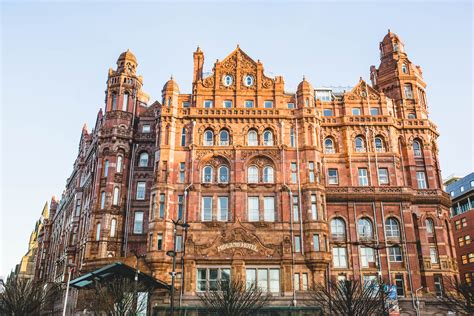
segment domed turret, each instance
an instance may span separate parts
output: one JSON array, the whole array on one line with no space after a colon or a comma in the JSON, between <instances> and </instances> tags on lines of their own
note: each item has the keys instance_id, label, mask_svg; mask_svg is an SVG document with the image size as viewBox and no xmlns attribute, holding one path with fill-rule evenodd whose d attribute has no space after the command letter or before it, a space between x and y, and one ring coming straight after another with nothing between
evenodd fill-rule
<instances>
[{"instance_id":1,"label":"domed turret","mask_svg":"<svg viewBox=\"0 0 474 316\"><path fill-rule=\"evenodd\" d=\"M402 41L397 34L393 33L389 29L387 34L384 37L381 43L380 44L381 57L383 57L389 54L393 53L397 53L399 52L404 53L404 45Z\"/></svg>"},{"instance_id":2,"label":"domed turret","mask_svg":"<svg viewBox=\"0 0 474 316\"><path fill-rule=\"evenodd\" d=\"M121 73L134 74L135 74L137 66L137 60L134 54L128 49L126 50L128 51L121 53L117 61L117 72Z\"/></svg>"},{"instance_id":3,"label":"domed turret","mask_svg":"<svg viewBox=\"0 0 474 316\"><path fill-rule=\"evenodd\" d=\"M121 54L120 55L117 62L118 64L121 61L127 61L125 60L131 61L135 63L137 63L137 60L134 54L128 49L127 50Z\"/></svg>"},{"instance_id":4,"label":"domed turret","mask_svg":"<svg viewBox=\"0 0 474 316\"><path fill-rule=\"evenodd\" d=\"M306 80L305 76L303 76L303 79L299 84L297 88L297 91L300 92L300 91L303 92L313 92L314 90L311 84Z\"/></svg>"},{"instance_id":5,"label":"domed turret","mask_svg":"<svg viewBox=\"0 0 474 316\"><path fill-rule=\"evenodd\" d=\"M314 100L314 90L311 84L306 80L305 76L303 76L303 80L300 83L297 88L297 98L298 106L301 107L309 107L313 106Z\"/></svg>"},{"instance_id":6,"label":"domed turret","mask_svg":"<svg viewBox=\"0 0 474 316\"><path fill-rule=\"evenodd\" d=\"M174 80L172 75L168 81L167 81L163 87L162 91L164 95L167 92L171 93L175 92L179 93L179 85Z\"/></svg>"}]
</instances>

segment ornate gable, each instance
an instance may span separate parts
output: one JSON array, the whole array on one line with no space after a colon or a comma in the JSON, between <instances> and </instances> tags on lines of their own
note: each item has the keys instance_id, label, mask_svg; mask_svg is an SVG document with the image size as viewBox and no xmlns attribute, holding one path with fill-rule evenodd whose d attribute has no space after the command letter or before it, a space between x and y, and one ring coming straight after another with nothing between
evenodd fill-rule
<instances>
[{"instance_id":1,"label":"ornate gable","mask_svg":"<svg viewBox=\"0 0 474 316\"><path fill-rule=\"evenodd\" d=\"M371 101L372 100L380 100L380 96L379 92L374 89L369 85L361 78L360 79L356 86L349 92L344 94L344 98L348 100L363 100L367 99L367 95L369 95Z\"/></svg>"}]
</instances>

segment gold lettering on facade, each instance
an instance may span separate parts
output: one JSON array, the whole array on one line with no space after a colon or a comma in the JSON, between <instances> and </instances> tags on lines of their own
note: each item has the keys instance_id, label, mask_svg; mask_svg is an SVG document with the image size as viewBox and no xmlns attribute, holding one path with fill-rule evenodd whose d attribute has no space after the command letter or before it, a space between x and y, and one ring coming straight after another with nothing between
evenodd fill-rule
<instances>
[{"instance_id":1,"label":"gold lettering on facade","mask_svg":"<svg viewBox=\"0 0 474 316\"><path fill-rule=\"evenodd\" d=\"M251 250L257 252L257 247L254 245L249 243L241 242L229 242L231 243L226 243L221 245L217 247L217 251L220 252L221 252L228 249L235 248L243 248Z\"/></svg>"}]
</instances>

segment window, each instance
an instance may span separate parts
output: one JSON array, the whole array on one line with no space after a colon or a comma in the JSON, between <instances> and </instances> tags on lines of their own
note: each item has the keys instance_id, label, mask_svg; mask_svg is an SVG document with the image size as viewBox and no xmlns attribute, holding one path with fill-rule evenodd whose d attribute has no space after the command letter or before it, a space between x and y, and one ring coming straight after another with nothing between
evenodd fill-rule
<instances>
[{"instance_id":1,"label":"window","mask_svg":"<svg viewBox=\"0 0 474 316\"><path fill-rule=\"evenodd\" d=\"M290 109L294 109L295 108L295 104L293 103L287 103L287 108Z\"/></svg>"},{"instance_id":2,"label":"window","mask_svg":"<svg viewBox=\"0 0 474 316\"><path fill-rule=\"evenodd\" d=\"M177 219L180 220L182 219L183 215L183 206L184 196L182 195L178 195L178 206Z\"/></svg>"},{"instance_id":3,"label":"window","mask_svg":"<svg viewBox=\"0 0 474 316\"><path fill-rule=\"evenodd\" d=\"M111 221L110 232L110 237L115 237L116 235L116 227L117 221L114 217Z\"/></svg>"},{"instance_id":4,"label":"window","mask_svg":"<svg viewBox=\"0 0 474 316\"><path fill-rule=\"evenodd\" d=\"M275 221L275 201L274 197L265 197L264 200L264 221L273 222Z\"/></svg>"},{"instance_id":5,"label":"window","mask_svg":"<svg viewBox=\"0 0 474 316\"><path fill-rule=\"evenodd\" d=\"M359 108L352 108L352 115L356 116L360 116L361 114L361 109Z\"/></svg>"},{"instance_id":6,"label":"window","mask_svg":"<svg viewBox=\"0 0 474 316\"><path fill-rule=\"evenodd\" d=\"M325 148L325 153L331 154L335 153L334 142L331 138L326 138L324 142Z\"/></svg>"},{"instance_id":7,"label":"window","mask_svg":"<svg viewBox=\"0 0 474 316\"><path fill-rule=\"evenodd\" d=\"M323 109L323 116L327 117L329 116L333 116L333 110L331 109Z\"/></svg>"},{"instance_id":8,"label":"window","mask_svg":"<svg viewBox=\"0 0 474 316\"><path fill-rule=\"evenodd\" d=\"M308 275L307 273L303 273L302 276L302 289L303 291L307 291L308 289Z\"/></svg>"},{"instance_id":9,"label":"window","mask_svg":"<svg viewBox=\"0 0 474 316\"><path fill-rule=\"evenodd\" d=\"M117 156L116 172L119 173L123 172L122 171L122 165L123 157L119 155L120 156Z\"/></svg>"},{"instance_id":10,"label":"window","mask_svg":"<svg viewBox=\"0 0 474 316\"><path fill-rule=\"evenodd\" d=\"M425 172L416 172L417 179L418 189L427 189L427 185L425 176Z\"/></svg>"},{"instance_id":11,"label":"window","mask_svg":"<svg viewBox=\"0 0 474 316\"><path fill-rule=\"evenodd\" d=\"M202 221L211 221L212 219L212 206L213 202L212 197L203 197L202 200Z\"/></svg>"},{"instance_id":12,"label":"window","mask_svg":"<svg viewBox=\"0 0 474 316\"><path fill-rule=\"evenodd\" d=\"M163 246L163 236L160 232L158 235L157 233L157 250L162 250Z\"/></svg>"},{"instance_id":13,"label":"window","mask_svg":"<svg viewBox=\"0 0 474 316\"><path fill-rule=\"evenodd\" d=\"M177 252L182 252L182 246L183 236L181 235L176 235L175 245L176 251Z\"/></svg>"},{"instance_id":14,"label":"window","mask_svg":"<svg viewBox=\"0 0 474 316\"><path fill-rule=\"evenodd\" d=\"M259 198L257 197L249 197L248 200L248 220L251 221L259 221Z\"/></svg>"},{"instance_id":15,"label":"window","mask_svg":"<svg viewBox=\"0 0 474 316\"><path fill-rule=\"evenodd\" d=\"M228 207L229 209L228 197L218 197L218 220L221 221L228 221Z\"/></svg>"},{"instance_id":16,"label":"window","mask_svg":"<svg viewBox=\"0 0 474 316\"><path fill-rule=\"evenodd\" d=\"M421 146L419 141L415 140L413 143L414 156L417 157L421 157L422 155Z\"/></svg>"},{"instance_id":17,"label":"window","mask_svg":"<svg viewBox=\"0 0 474 316\"><path fill-rule=\"evenodd\" d=\"M367 247L360 247L360 251L361 265L363 267L369 267L369 263L374 263L375 261L374 253L374 249Z\"/></svg>"},{"instance_id":18,"label":"window","mask_svg":"<svg viewBox=\"0 0 474 316\"><path fill-rule=\"evenodd\" d=\"M139 161L139 167L147 167L148 165L148 161L149 157L148 153L144 152L140 154Z\"/></svg>"},{"instance_id":19,"label":"window","mask_svg":"<svg viewBox=\"0 0 474 316\"><path fill-rule=\"evenodd\" d=\"M211 100L205 100L204 103L204 108L212 108L213 106L213 101Z\"/></svg>"},{"instance_id":20,"label":"window","mask_svg":"<svg viewBox=\"0 0 474 316\"><path fill-rule=\"evenodd\" d=\"M254 101L252 100L246 100L245 103L245 108L253 108L254 106Z\"/></svg>"},{"instance_id":21,"label":"window","mask_svg":"<svg viewBox=\"0 0 474 316\"><path fill-rule=\"evenodd\" d=\"M258 183L258 168L255 166L252 166L248 167L248 183Z\"/></svg>"},{"instance_id":22,"label":"window","mask_svg":"<svg viewBox=\"0 0 474 316\"><path fill-rule=\"evenodd\" d=\"M100 208L103 209L105 208L105 204L106 194L103 190L101 193L100 206Z\"/></svg>"},{"instance_id":23,"label":"window","mask_svg":"<svg viewBox=\"0 0 474 316\"><path fill-rule=\"evenodd\" d=\"M273 101L267 100L268 101L264 101L264 108L273 108Z\"/></svg>"},{"instance_id":24,"label":"window","mask_svg":"<svg viewBox=\"0 0 474 316\"><path fill-rule=\"evenodd\" d=\"M386 220L385 224L386 236L389 238L400 238L400 228L397 219L391 217Z\"/></svg>"},{"instance_id":25,"label":"window","mask_svg":"<svg viewBox=\"0 0 474 316\"><path fill-rule=\"evenodd\" d=\"M328 169L328 184L338 184L338 170L336 169Z\"/></svg>"},{"instance_id":26,"label":"window","mask_svg":"<svg viewBox=\"0 0 474 316\"><path fill-rule=\"evenodd\" d=\"M246 75L244 78L244 85L250 87L248 86L252 86L253 84L254 79L253 76L249 75Z\"/></svg>"},{"instance_id":27,"label":"window","mask_svg":"<svg viewBox=\"0 0 474 316\"><path fill-rule=\"evenodd\" d=\"M225 282L230 282L231 272L231 268L197 268L197 291L218 291L219 285Z\"/></svg>"},{"instance_id":28,"label":"window","mask_svg":"<svg viewBox=\"0 0 474 316\"><path fill-rule=\"evenodd\" d=\"M229 86L233 83L233 77L230 75L225 75L223 78L223 84L228 87Z\"/></svg>"},{"instance_id":29,"label":"window","mask_svg":"<svg viewBox=\"0 0 474 316\"><path fill-rule=\"evenodd\" d=\"M468 245L472 242L471 241L470 235L466 235L464 238L465 240L465 244Z\"/></svg>"},{"instance_id":30,"label":"window","mask_svg":"<svg viewBox=\"0 0 474 316\"><path fill-rule=\"evenodd\" d=\"M141 211L136 211L134 215L134 224L133 233L136 234L142 234L143 232L143 212Z\"/></svg>"},{"instance_id":31,"label":"window","mask_svg":"<svg viewBox=\"0 0 474 316\"><path fill-rule=\"evenodd\" d=\"M190 102L186 101L182 102L182 107L185 108L189 108L190 106Z\"/></svg>"},{"instance_id":32,"label":"window","mask_svg":"<svg viewBox=\"0 0 474 316\"><path fill-rule=\"evenodd\" d=\"M108 175L109 164L109 160L105 160L104 163L103 177L107 177Z\"/></svg>"},{"instance_id":33,"label":"window","mask_svg":"<svg viewBox=\"0 0 474 316\"><path fill-rule=\"evenodd\" d=\"M112 95L112 110L116 110L117 108L117 96L114 92Z\"/></svg>"},{"instance_id":34,"label":"window","mask_svg":"<svg viewBox=\"0 0 474 316\"><path fill-rule=\"evenodd\" d=\"M229 132L225 130L222 130L220 133L220 137L219 142L220 146L228 146L230 144L229 139Z\"/></svg>"},{"instance_id":35,"label":"window","mask_svg":"<svg viewBox=\"0 0 474 316\"><path fill-rule=\"evenodd\" d=\"M373 230L371 221L367 218L360 218L358 222L358 233L360 238L372 238L373 236Z\"/></svg>"},{"instance_id":36,"label":"window","mask_svg":"<svg viewBox=\"0 0 474 316\"><path fill-rule=\"evenodd\" d=\"M143 200L145 199L146 183L147 182L138 182L137 185L136 199L139 200Z\"/></svg>"},{"instance_id":37,"label":"window","mask_svg":"<svg viewBox=\"0 0 474 316\"><path fill-rule=\"evenodd\" d=\"M381 137L377 137L374 139L375 149L378 152L383 152L385 151L384 147L384 143L382 138Z\"/></svg>"},{"instance_id":38,"label":"window","mask_svg":"<svg viewBox=\"0 0 474 316\"><path fill-rule=\"evenodd\" d=\"M250 130L248 133L247 138L248 146L258 146L258 136L256 131L254 130Z\"/></svg>"},{"instance_id":39,"label":"window","mask_svg":"<svg viewBox=\"0 0 474 316\"><path fill-rule=\"evenodd\" d=\"M414 113L408 113L407 118L410 119L416 119L416 114Z\"/></svg>"},{"instance_id":40,"label":"window","mask_svg":"<svg viewBox=\"0 0 474 316\"><path fill-rule=\"evenodd\" d=\"M294 239L294 252L296 253L300 253L301 251L301 237L299 236L295 236Z\"/></svg>"},{"instance_id":41,"label":"window","mask_svg":"<svg viewBox=\"0 0 474 316\"><path fill-rule=\"evenodd\" d=\"M358 176L359 186L367 186L369 185L368 181L367 170L366 168L359 168L358 171Z\"/></svg>"},{"instance_id":42,"label":"window","mask_svg":"<svg viewBox=\"0 0 474 316\"><path fill-rule=\"evenodd\" d=\"M181 146L186 146L186 128L182 128L181 133Z\"/></svg>"},{"instance_id":43,"label":"window","mask_svg":"<svg viewBox=\"0 0 474 316\"><path fill-rule=\"evenodd\" d=\"M467 272L469 273L465 273L465 282L470 286L472 286L472 277L474 277L474 272L471 273Z\"/></svg>"},{"instance_id":44,"label":"window","mask_svg":"<svg viewBox=\"0 0 474 316\"><path fill-rule=\"evenodd\" d=\"M159 218L162 219L164 218L165 208L165 194L160 194L159 212Z\"/></svg>"},{"instance_id":45,"label":"window","mask_svg":"<svg viewBox=\"0 0 474 316\"><path fill-rule=\"evenodd\" d=\"M298 273L294 273L294 289L297 291L301 290L300 285L300 274Z\"/></svg>"},{"instance_id":46,"label":"window","mask_svg":"<svg viewBox=\"0 0 474 316\"><path fill-rule=\"evenodd\" d=\"M266 130L263 134L264 142L264 146L273 146L273 135L272 131Z\"/></svg>"},{"instance_id":47,"label":"window","mask_svg":"<svg viewBox=\"0 0 474 316\"><path fill-rule=\"evenodd\" d=\"M395 283L397 292L397 296L399 297L403 297L405 294L404 283L404 279L402 274L396 274L395 277Z\"/></svg>"},{"instance_id":48,"label":"window","mask_svg":"<svg viewBox=\"0 0 474 316\"><path fill-rule=\"evenodd\" d=\"M402 255L401 248L398 246L393 246L388 248L389 254L389 261L392 262L402 262Z\"/></svg>"},{"instance_id":49,"label":"window","mask_svg":"<svg viewBox=\"0 0 474 316\"><path fill-rule=\"evenodd\" d=\"M474 253L470 253L468 254L469 262L469 263L473 263L474 261Z\"/></svg>"},{"instance_id":50,"label":"window","mask_svg":"<svg viewBox=\"0 0 474 316\"><path fill-rule=\"evenodd\" d=\"M269 166L265 166L263 170L263 182L266 183L273 183L274 181L274 172L273 167Z\"/></svg>"},{"instance_id":51,"label":"window","mask_svg":"<svg viewBox=\"0 0 474 316\"><path fill-rule=\"evenodd\" d=\"M101 240L100 239L101 226L100 222L96 225L96 236L95 240L97 241Z\"/></svg>"},{"instance_id":52,"label":"window","mask_svg":"<svg viewBox=\"0 0 474 316\"><path fill-rule=\"evenodd\" d=\"M470 186L473 187L474 187L474 180L470 181Z\"/></svg>"},{"instance_id":53,"label":"window","mask_svg":"<svg viewBox=\"0 0 474 316\"><path fill-rule=\"evenodd\" d=\"M321 101L322 102L330 102L331 100L331 91L329 90L317 90L316 93L316 99Z\"/></svg>"},{"instance_id":54,"label":"window","mask_svg":"<svg viewBox=\"0 0 474 316\"><path fill-rule=\"evenodd\" d=\"M214 142L213 137L214 136L212 131L210 130L206 130L204 134L204 146L213 146Z\"/></svg>"},{"instance_id":55,"label":"window","mask_svg":"<svg viewBox=\"0 0 474 316\"><path fill-rule=\"evenodd\" d=\"M296 145L295 131L294 128L290 128L290 147L295 147Z\"/></svg>"},{"instance_id":56,"label":"window","mask_svg":"<svg viewBox=\"0 0 474 316\"><path fill-rule=\"evenodd\" d=\"M460 188L460 192L464 192L464 186L461 186Z\"/></svg>"},{"instance_id":57,"label":"window","mask_svg":"<svg viewBox=\"0 0 474 316\"><path fill-rule=\"evenodd\" d=\"M436 295L438 297L442 297L443 295L443 287L442 276L440 275L435 275L434 278L434 283Z\"/></svg>"},{"instance_id":58,"label":"window","mask_svg":"<svg viewBox=\"0 0 474 316\"><path fill-rule=\"evenodd\" d=\"M81 199L77 199L76 201L75 212L75 216L79 216L80 215L81 205Z\"/></svg>"},{"instance_id":59,"label":"window","mask_svg":"<svg viewBox=\"0 0 474 316\"><path fill-rule=\"evenodd\" d=\"M462 227L467 227L467 219L466 218L462 218L461 221Z\"/></svg>"},{"instance_id":60,"label":"window","mask_svg":"<svg viewBox=\"0 0 474 316\"><path fill-rule=\"evenodd\" d=\"M212 181L212 176L213 178L212 172L213 174L213 168L210 166L205 166L203 169L203 182L206 183L211 183Z\"/></svg>"},{"instance_id":61,"label":"window","mask_svg":"<svg viewBox=\"0 0 474 316\"><path fill-rule=\"evenodd\" d=\"M462 255L461 258L462 258L462 262L463 264L467 264L468 262L467 255Z\"/></svg>"},{"instance_id":62,"label":"window","mask_svg":"<svg viewBox=\"0 0 474 316\"><path fill-rule=\"evenodd\" d=\"M224 101L223 102L223 107L226 108L232 108L232 101L230 100L226 100Z\"/></svg>"},{"instance_id":63,"label":"window","mask_svg":"<svg viewBox=\"0 0 474 316\"><path fill-rule=\"evenodd\" d=\"M438 255L437 250L435 246L430 246L430 259L432 264L436 264L439 263L438 259Z\"/></svg>"},{"instance_id":64,"label":"window","mask_svg":"<svg viewBox=\"0 0 474 316\"><path fill-rule=\"evenodd\" d=\"M375 107L371 108L370 109L370 113L372 116L376 116L380 115L380 113L379 108L373 108Z\"/></svg>"},{"instance_id":65,"label":"window","mask_svg":"<svg viewBox=\"0 0 474 316\"><path fill-rule=\"evenodd\" d=\"M355 138L355 151L358 152L365 152L365 145L364 141L362 137L359 136Z\"/></svg>"},{"instance_id":66,"label":"window","mask_svg":"<svg viewBox=\"0 0 474 316\"><path fill-rule=\"evenodd\" d=\"M344 247L333 247L333 266L336 268L347 268L347 259L346 248Z\"/></svg>"},{"instance_id":67,"label":"window","mask_svg":"<svg viewBox=\"0 0 474 316\"><path fill-rule=\"evenodd\" d=\"M142 127L142 133L150 133L151 129L151 126L148 124L144 124Z\"/></svg>"},{"instance_id":68,"label":"window","mask_svg":"<svg viewBox=\"0 0 474 316\"><path fill-rule=\"evenodd\" d=\"M298 221L299 219L299 203L298 198L297 196L293 196L292 200L293 218L294 221Z\"/></svg>"},{"instance_id":69,"label":"window","mask_svg":"<svg viewBox=\"0 0 474 316\"><path fill-rule=\"evenodd\" d=\"M227 166L222 166L218 169L219 175L218 174L219 179L219 183L228 183L229 179L229 170Z\"/></svg>"},{"instance_id":70,"label":"window","mask_svg":"<svg viewBox=\"0 0 474 316\"><path fill-rule=\"evenodd\" d=\"M379 184L382 185L389 184L388 168L379 168L378 170Z\"/></svg>"},{"instance_id":71,"label":"window","mask_svg":"<svg viewBox=\"0 0 474 316\"><path fill-rule=\"evenodd\" d=\"M404 74L408 74L408 68L406 64L404 63L403 62L402 66L401 70L402 68L402 73Z\"/></svg>"},{"instance_id":72,"label":"window","mask_svg":"<svg viewBox=\"0 0 474 316\"><path fill-rule=\"evenodd\" d=\"M184 183L185 181L185 162L180 162L179 167L179 177L178 181L181 183Z\"/></svg>"},{"instance_id":73,"label":"window","mask_svg":"<svg viewBox=\"0 0 474 316\"><path fill-rule=\"evenodd\" d=\"M460 247L464 246L464 239L462 236L458 238L458 244Z\"/></svg>"},{"instance_id":74,"label":"window","mask_svg":"<svg viewBox=\"0 0 474 316\"><path fill-rule=\"evenodd\" d=\"M320 242L319 235L317 234L313 234L313 250L316 251L320 251Z\"/></svg>"},{"instance_id":75,"label":"window","mask_svg":"<svg viewBox=\"0 0 474 316\"><path fill-rule=\"evenodd\" d=\"M309 181L310 183L314 183L315 181L315 173L314 166L315 168L314 162L310 161L308 165L309 177Z\"/></svg>"},{"instance_id":76,"label":"window","mask_svg":"<svg viewBox=\"0 0 474 316\"><path fill-rule=\"evenodd\" d=\"M412 86L411 84L405 84L404 87L405 98L409 99L413 99L413 95Z\"/></svg>"},{"instance_id":77,"label":"window","mask_svg":"<svg viewBox=\"0 0 474 316\"><path fill-rule=\"evenodd\" d=\"M119 188L117 187L115 187L113 193L113 203L111 204L115 205L118 205L119 203Z\"/></svg>"},{"instance_id":78,"label":"window","mask_svg":"<svg viewBox=\"0 0 474 316\"><path fill-rule=\"evenodd\" d=\"M291 162L290 169L291 167L291 183L297 183L297 166L296 162Z\"/></svg>"},{"instance_id":79,"label":"window","mask_svg":"<svg viewBox=\"0 0 474 316\"><path fill-rule=\"evenodd\" d=\"M317 205L317 198L315 194L312 194L311 197L311 214L312 220L318 220Z\"/></svg>"},{"instance_id":80,"label":"window","mask_svg":"<svg viewBox=\"0 0 474 316\"><path fill-rule=\"evenodd\" d=\"M271 269L263 268L258 269L254 268L246 268L246 284L248 289L254 286L259 288L263 291L269 291L275 293L280 292L280 269L276 268L269 268Z\"/></svg>"},{"instance_id":81,"label":"window","mask_svg":"<svg viewBox=\"0 0 474 316\"><path fill-rule=\"evenodd\" d=\"M425 222L426 230L427 234L433 234L434 232L434 224L432 219L428 218L424 220L426 221Z\"/></svg>"}]
</instances>

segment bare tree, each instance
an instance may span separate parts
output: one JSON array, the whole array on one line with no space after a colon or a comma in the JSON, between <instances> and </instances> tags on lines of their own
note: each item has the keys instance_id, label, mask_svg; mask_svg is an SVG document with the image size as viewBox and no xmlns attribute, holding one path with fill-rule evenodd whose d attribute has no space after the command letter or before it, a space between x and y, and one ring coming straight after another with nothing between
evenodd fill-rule
<instances>
[{"instance_id":1,"label":"bare tree","mask_svg":"<svg viewBox=\"0 0 474 316\"><path fill-rule=\"evenodd\" d=\"M247 316L256 314L271 301L271 295L264 291L254 285L250 287L246 287L246 284L240 281L234 280L230 282L220 282L216 291L209 291L197 294L203 305L208 311L217 315L236 316Z\"/></svg>"},{"instance_id":2,"label":"bare tree","mask_svg":"<svg viewBox=\"0 0 474 316\"><path fill-rule=\"evenodd\" d=\"M445 289L441 296L437 298L439 302L446 310L458 313L461 315L474 315L474 284L468 284L467 282L463 281L459 283L454 280L450 278L445 281Z\"/></svg>"},{"instance_id":3,"label":"bare tree","mask_svg":"<svg viewBox=\"0 0 474 316\"><path fill-rule=\"evenodd\" d=\"M318 284L309 291L309 298L308 303L312 305L318 305L322 307L323 311L329 315L352 316L369 316L377 314L385 314L385 304L387 297L382 284L374 281L369 284L363 284L358 280L345 280L336 282L329 282L328 287Z\"/></svg>"},{"instance_id":4,"label":"bare tree","mask_svg":"<svg viewBox=\"0 0 474 316\"><path fill-rule=\"evenodd\" d=\"M20 278L12 273L5 283L1 280L0 280L3 290L0 294L0 315L19 316L39 315L43 309L43 311L50 308L60 291L59 284L43 284L31 280Z\"/></svg>"}]
</instances>

